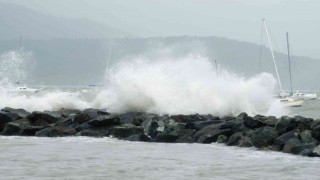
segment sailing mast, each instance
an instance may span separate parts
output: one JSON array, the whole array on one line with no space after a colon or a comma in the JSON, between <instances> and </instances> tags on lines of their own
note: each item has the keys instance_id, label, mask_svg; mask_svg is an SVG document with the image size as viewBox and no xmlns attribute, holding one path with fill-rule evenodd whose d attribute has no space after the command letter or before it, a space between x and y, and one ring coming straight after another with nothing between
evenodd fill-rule
<instances>
[{"instance_id":1,"label":"sailing mast","mask_svg":"<svg viewBox=\"0 0 320 180\"><path fill-rule=\"evenodd\" d=\"M106 72L106 76L109 76L109 65L111 54L111 52L112 50L110 46L108 57L107 60Z\"/></svg>"},{"instance_id":2,"label":"sailing mast","mask_svg":"<svg viewBox=\"0 0 320 180\"><path fill-rule=\"evenodd\" d=\"M290 54L289 41L289 37L288 32L286 32L287 42L287 47L288 55L289 69L290 84L290 95L293 95L292 80L291 65Z\"/></svg>"},{"instance_id":3,"label":"sailing mast","mask_svg":"<svg viewBox=\"0 0 320 180\"><path fill-rule=\"evenodd\" d=\"M284 95L281 82L277 66L275 59L275 58L271 42L269 35L268 29L266 21L266 19L264 18L262 19L264 24L268 40L269 44L269 45L271 52L272 57L275 68L276 73L280 89L280 96L283 96Z\"/></svg>"}]
</instances>

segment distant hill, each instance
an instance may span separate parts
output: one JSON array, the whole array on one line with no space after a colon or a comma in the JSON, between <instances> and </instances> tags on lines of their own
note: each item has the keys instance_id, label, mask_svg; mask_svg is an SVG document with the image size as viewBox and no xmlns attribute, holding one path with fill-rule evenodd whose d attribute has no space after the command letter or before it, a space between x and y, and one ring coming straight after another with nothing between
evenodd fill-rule
<instances>
[{"instance_id":1,"label":"distant hill","mask_svg":"<svg viewBox=\"0 0 320 180\"><path fill-rule=\"evenodd\" d=\"M121 30L116 29L106 25L82 19L69 19L56 17L40 13L37 12L22 6L5 3L0 3L0 39L6 40L11 39L15 39L21 36L26 37L32 39L39 39L62 38L102 38L119 37L128 36L129 34Z\"/></svg>"},{"instance_id":2,"label":"distant hill","mask_svg":"<svg viewBox=\"0 0 320 180\"><path fill-rule=\"evenodd\" d=\"M209 58L212 62L216 60L222 68L226 69L246 77L250 77L263 71L273 73L275 72L269 50L265 46L263 50L261 64L259 59L260 46L257 44L216 37L197 37L181 36L183 37L135 38L109 39L63 39L41 40L31 40L25 39L24 44L25 48L33 52L33 57L36 62L36 66L32 73L32 78L30 82L38 84L77 85L86 85L94 83L101 83L103 80L109 48L112 47L111 62L114 64L124 60L131 60L137 57L144 57L148 59L156 59L163 57L184 57L190 54L198 54ZM320 90L320 85L317 80L320 75L320 60L306 57L300 57L292 56L294 89ZM280 73L284 88L289 88L289 78L287 54L275 53ZM0 41L0 53L12 49L16 49L18 42L13 40L9 41Z\"/></svg>"}]
</instances>

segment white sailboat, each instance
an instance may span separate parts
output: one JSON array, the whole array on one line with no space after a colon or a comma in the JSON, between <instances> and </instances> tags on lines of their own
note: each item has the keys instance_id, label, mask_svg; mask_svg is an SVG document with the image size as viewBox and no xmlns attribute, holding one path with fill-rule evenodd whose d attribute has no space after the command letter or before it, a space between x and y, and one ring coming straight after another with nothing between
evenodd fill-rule
<instances>
[{"instance_id":1,"label":"white sailboat","mask_svg":"<svg viewBox=\"0 0 320 180\"><path fill-rule=\"evenodd\" d=\"M269 45L273 61L275 68L276 73L279 86L280 90L279 98L278 99L284 106L289 107L299 107L303 105L304 100L301 98L293 96L292 91L292 84L291 71L290 56L289 45L288 36L288 32L287 35L288 55L289 66L290 78L291 93L289 95L287 94L283 91L281 82L274 54L271 42L269 35L268 27L266 21L266 19L263 19L263 22L266 33L268 40Z\"/></svg>"}]
</instances>

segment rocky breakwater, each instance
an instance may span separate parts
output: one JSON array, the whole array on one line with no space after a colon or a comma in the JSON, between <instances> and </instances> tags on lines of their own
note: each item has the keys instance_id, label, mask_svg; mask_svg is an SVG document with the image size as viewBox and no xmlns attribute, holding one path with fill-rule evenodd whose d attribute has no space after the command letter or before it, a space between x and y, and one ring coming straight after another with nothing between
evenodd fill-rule
<instances>
[{"instance_id":1,"label":"rocky breakwater","mask_svg":"<svg viewBox=\"0 0 320 180\"><path fill-rule=\"evenodd\" d=\"M320 120L316 120L298 116L292 117L284 116L280 118L276 118L272 116L264 116L258 115L250 118L245 112L235 117L218 117L210 115L160 115L144 113L135 113L113 114L97 109L86 109L82 111L77 110L63 109L56 111L48 111L40 112L36 111L31 113L21 109L4 108L0 112L0 131L2 136L26 136L49 137L78 136L105 137L112 137L124 140L133 141L174 143L223 143L229 146L250 147L255 147L259 149L277 151L312 157L320 157Z\"/></svg>"}]
</instances>

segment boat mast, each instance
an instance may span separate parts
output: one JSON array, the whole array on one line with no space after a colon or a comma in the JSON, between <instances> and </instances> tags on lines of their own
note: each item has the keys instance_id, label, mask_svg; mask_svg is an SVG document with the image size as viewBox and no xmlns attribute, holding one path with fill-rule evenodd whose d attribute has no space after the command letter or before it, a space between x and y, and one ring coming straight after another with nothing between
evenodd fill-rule
<instances>
[{"instance_id":1,"label":"boat mast","mask_svg":"<svg viewBox=\"0 0 320 180\"><path fill-rule=\"evenodd\" d=\"M110 46L108 57L107 60L106 72L106 76L110 75L109 74L109 65L111 54L111 52L112 50Z\"/></svg>"},{"instance_id":2,"label":"boat mast","mask_svg":"<svg viewBox=\"0 0 320 180\"><path fill-rule=\"evenodd\" d=\"M274 54L272 46L270 39L267 25L266 20L264 17L263 20L262 18L264 24L268 40L270 48L273 61L274 64L277 77L280 89L280 95L283 96L283 91L281 82L278 70L276 63Z\"/></svg>"},{"instance_id":3,"label":"boat mast","mask_svg":"<svg viewBox=\"0 0 320 180\"><path fill-rule=\"evenodd\" d=\"M292 81L291 64L290 55L289 40L288 32L286 32L287 42L287 47L288 55L289 69L290 83L290 91L291 89L290 94L291 95L293 95Z\"/></svg>"}]
</instances>

